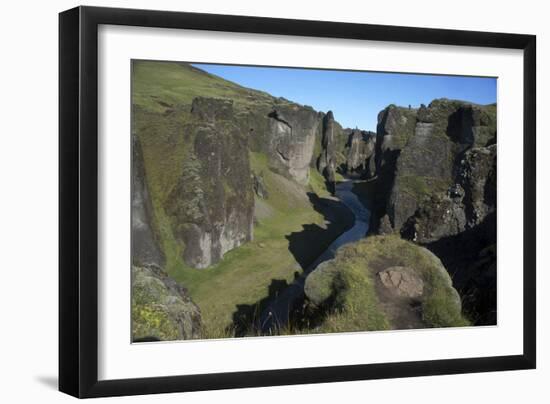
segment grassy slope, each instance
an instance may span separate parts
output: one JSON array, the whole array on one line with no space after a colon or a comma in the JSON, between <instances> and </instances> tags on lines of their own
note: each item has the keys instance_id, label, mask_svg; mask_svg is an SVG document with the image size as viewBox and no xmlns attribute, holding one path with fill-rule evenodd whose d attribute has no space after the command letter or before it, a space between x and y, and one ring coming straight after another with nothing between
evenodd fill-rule
<instances>
[{"instance_id":1,"label":"grassy slope","mask_svg":"<svg viewBox=\"0 0 550 404\"><path fill-rule=\"evenodd\" d=\"M134 61L133 68L133 104L138 105L150 111L163 112L167 108L158 102L172 105L177 104L183 104L190 105L193 99L198 96L205 96L232 99L239 110L262 103L271 103L273 98L267 93L242 87L234 83L210 74L184 63L143 61Z\"/></svg>"},{"instance_id":2,"label":"grassy slope","mask_svg":"<svg viewBox=\"0 0 550 404\"><path fill-rule=\"evenodd\" d=\"M265 202L270 208L270 216L259 221L254 230L254 241L228 252L220 263L204 270L198 270L187 267L180 257L181 250L172 233L170 220L163 207L167 197L182 171L183 164L191 139L184 129L190 118L188 111L193 98L198 95L232 99L238 114L262 104L273 103L273 98L265 93L247 89L184 64L140 61L133 64L133 78L134 129L142 142L146 171L154 209L156 229L159 234L163 250L167 258L166 269L168 273L187 288L193 300L201 309L208 336L222 336L238 304L253 304L268 295L268 287L272 279L292 281L295 272L301 270L288 248L288 242L284 236L302 229L302 225L310 223L323 224L323 217L314 211L303 190L295 189L293 184L268 169L266 155L251 152L251 168L257 173L262 173L270 196ZM319 175L312 170L312 190L322 196L328 196Z\"/></svg>"},{"instance_id":3,"label":"grassy slope","mask_svg":"<svg viewBox=\"0 0 550 404\"><path fill-rule=\"evenodd\" d=\"M227 253L219 264L203 270L188 268L181 262L170 270L171 275L188 289L193 300L201 308L208 335L214 337L223 333L222 329L230 325L232 315L238 305L253 305L268 295L268 287L273 279L284 280L290 283L294 278L294 273L302 271L288 248L289 243L285 236L293 232L302 230L302 225L309 223L322 223L322 216L313 210L305 195L297 195L293 184L279 175L268 170L266 157L259 153L251 153L252 167L254 171L261 172L270 195L264 202L271 208L271 214L257 223L254 229L254 240Z\"/></svg>"}]
</instances>

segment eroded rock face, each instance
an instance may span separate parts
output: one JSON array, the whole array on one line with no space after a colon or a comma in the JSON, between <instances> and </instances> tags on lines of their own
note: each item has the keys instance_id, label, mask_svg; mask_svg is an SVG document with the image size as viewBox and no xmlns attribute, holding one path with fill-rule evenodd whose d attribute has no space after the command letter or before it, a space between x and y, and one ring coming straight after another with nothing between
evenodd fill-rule
<instances>
[{"instance_id":1,"label":"eroded rock face","mask_svg":"<svg viewBox=\"0 0 550 404\"><path fill-rule=\"evenodd\" d=\"M376 135L372 132L354 130L350 133L346 151L347 149L346 170L349 173L357 173L367 178L372 178L375 174L375 158L374 156L376 140Z\"/></svg>"},{"instance_id":2,"label":"eroded rock face","mask_svg":"<svg viewBox=\"0 0 550 404\"><path fill-rule=\"evenodd\" d=\"M421 243L430 243L445 237L453 236L480 225L489 215L496 213L496 144L486 147L478 147L468 150L459 163L456 182L449 187L447 191L440 194L436 194L420 202L418 208L412 216L408 218L401 231L404 236Z\"/></svg>"},{"instance_id":3,"label":"eroded rock face","mask_svg":"<svg viewBox=\"0 0 550 404\"><path fill-rule=\"evenodd\" d=\"M491 107L483 107L456 101L442 99L433 101L428 107L423 106L418 109L413 132L400 152L395 165L394 179L386 206L386 211L395 230L400 231L409 218L413 216L423 201L435 196L439 197L448 192L451 186L458 181L456 177L461 169L461 162L467 150L476 147L484 146L496 139L496 115L492 115L488 112Z\"/></svg>"},{"instance_id":4,"label":"eroded rock face","mask_svg":"<svg viewBox=\"0 0 550 404\"><path fill-rule=\"evenodd\" d=\"M335 123L332 111L328 111L328 113L324 116L323 121L321 147L322 145L322 151L318 161L318 171L324 176L328 183L334 185L335 181L336 167L336 155L335 132Z\"/></svg>"},{"instance_id":5,"label":"eroded rock face","mask_svg":"<svg viewBox=\"0 0 550 404\"><path fill-rule=\"evenodd\" d=\"M377 180L371 215L371 223L370 227L372 231L377 232L380 226L380 221L386 213L386 207L394 183L397 160L403 147L407 144L409 138L413 135L416 124L416 109L407 109L391 105L379 113L377 127L375 151L375 161Z\"/></svg>"},{"instance_id":6,"label":"eroded rock face","mask_svg":"<svg viewBox=\"0 0 550 404\"><path fill-rule=\"evenodd\" d=\"M419 207L413 216L404 225L401 232L403 236L427 246L445 261L446 267L454 274L453 279L456 286L464 297L464 307L475 324L480 325L496 325L496 144L486 147L475 147L467 151L460 162L455 184L450 187L447 193L436 195L420 203Z\"/></svg>"},{"instance_id":7,"label":"eroded rock face","mask_svg":"<svg viewBox=\"0 0 550 404\"><path fill-rule=\"evenodd\" d=\"M158 239L153 227L154 219L154 214L145 173L145 170L141 146L137 136L132 135L132 170L133 174L132 179L132 262L138 265L154 264L159 265L164 265L164 257L158 245Z\"/></svg>"},{"instance_id":8,"label":"eroded rock face","mask_svg":"<svg viewBox=\"0 0 550 404\"><path fill-rule=\"evenodd\" d=\"M168 198L167 211L172 218L175 236L184 244L183 257L188 265L197 268L205 268L218 262L226 252L252 239L253 227L254 199L253 178L250 168L246 134L242 134L232 120L232 101L198 98L193 101L191 112L195 120L186 126L186 130L194 133L194 143L185 160L181 177Z\"/></svg>"},{"instance_id":9,"label":"eroded rock face","mask_svg":"<svg viewBox=\"0 0 550 404\"><path fill-rule=\"evenodd\" d=\"M441 99L433 101L429 106L421 106L416 112L416 121L412 134L400 151L395 164L393 183L387 179L376 186L383 190L391 183L391 190L387 196L385 208L379 208L378 214L385 220L378 226L378 232L398 232L403 237L426 246L444 261L446 267L453 275L453 281L465 300L465 309L476 324L496 324L496 260L479 257L483 251L496 243L496 105L480 106L458 101ZM390 116L387 121L394 122L395 118ZM385 174L379 172L379 180Z\"/></svg>"},{"instance_id":10,"label":"eroded rock face","mask_svg":"<svg viewBox=\"0 0 550 404\"><path fill-rule=\"evenodd\" d=\"M303 185L307 185L309 178L309 167L313 154L317 130L320 122L318 113L311 108L303 107L294 104L278 105L274 110L269 113L269 162L271 167L277 172L290 178Z\"/></svg>"},{"instance_id":11,"label":"eroded rock face","mask_svg":"<svg viewBox=\"0 0 550 404\"><path fill-rule=\"evenodd\" d=\"M268 191L266 186L262 175L253 173L253 184L255 195L262 199L268 199L269 195Z\"/></svg>"},{"instance_id":12,"label":"eroded rock face","mask_svg":"<svg viewBox=\"0 0 550 404\"><path fill-rule=\"evenodd\" d=\"M132 266L132 341L162 341L200 338L202 333L201 314L198 306L191 301L186 290L178 284L159 267L155 265L147 265L143 266Z\"/></svg>"}]
</instances>

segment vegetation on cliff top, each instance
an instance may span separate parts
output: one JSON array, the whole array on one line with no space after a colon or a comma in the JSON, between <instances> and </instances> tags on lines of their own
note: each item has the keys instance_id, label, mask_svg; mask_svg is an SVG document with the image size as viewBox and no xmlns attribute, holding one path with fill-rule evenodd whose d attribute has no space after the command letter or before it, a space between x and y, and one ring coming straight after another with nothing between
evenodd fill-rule
<instances>
[{"instance_id":1,"label":"vegetation on cliff top","mask_svg":"<svg viewBox=\"0 0 550 404\"><path fill-rule=\"evenodd\" d=\"M311 273L306 280L306 295L318 305L325 305L322 319L314 332L338 332L395 329L403 328L402 319L394 318L391 308L387 302L382 305L380 280L376 278L379 272L392 267L404 267L411 268L422 278L424 285L424 291L420 300L421 309L419 313L410 308L409 316L419 316L419 320L428 327L441 327L464 326L469 324L461 313L460 299L445 269L437 257L424 248L393 235L388 236L372 236L341 248L335 258ZM406 306L411 305L405 301Z\"/></svg>"}]
</instances>

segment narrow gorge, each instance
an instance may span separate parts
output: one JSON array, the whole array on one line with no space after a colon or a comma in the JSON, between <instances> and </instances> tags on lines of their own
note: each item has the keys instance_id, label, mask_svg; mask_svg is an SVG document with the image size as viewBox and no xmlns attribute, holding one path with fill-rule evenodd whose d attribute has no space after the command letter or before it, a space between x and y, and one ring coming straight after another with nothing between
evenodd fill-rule
<instances>
[{"instance_id":1,"label":"narrow gorge","mask_svg":"<svg viewBox=\"0 0 550 404\"><path fill-rule=\"evenodd\" d=\"M390 105L379 113L376 132L342 127L333 111L323 111L238 85L184 63L135 61L132 67L133 92L132 97L132 340L147 341L459 326L496 324L496 107L440 98L414 109Z\"/></svg>"}]
</instances>

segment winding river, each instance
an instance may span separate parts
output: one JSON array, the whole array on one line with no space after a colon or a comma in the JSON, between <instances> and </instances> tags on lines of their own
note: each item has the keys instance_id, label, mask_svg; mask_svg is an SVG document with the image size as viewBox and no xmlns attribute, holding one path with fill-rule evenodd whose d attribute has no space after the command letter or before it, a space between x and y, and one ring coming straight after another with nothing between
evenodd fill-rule
<instances>
[{"instance_id":1,"label":"winding river","mask_svg":"<svg viewBox=\"0 0 550 404\"><path fill-rule=\"evenodd\" d=\"M289 313L297 300L303 296L304 286L307 275L323 262L334 258L337 250L342 246L360 239L364 237L368 230L370 216L370 212L361 202L355 193L352 192L353 185L356 181L349 179L336 183L336 189L335 196L353 213L355 220L353 227L343 233L329 245L329 247L312 263L305 269L301 276L274 298L260 315L259 324L262 333L266 334L270 334L274 328L281 327L287 324Z\"/></svg>"}]
</instances>

